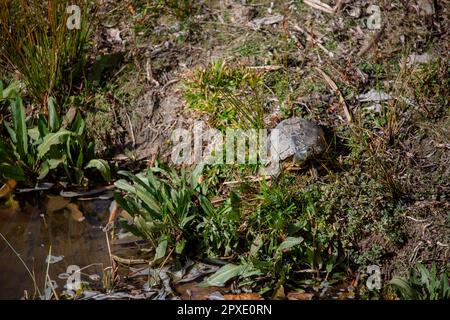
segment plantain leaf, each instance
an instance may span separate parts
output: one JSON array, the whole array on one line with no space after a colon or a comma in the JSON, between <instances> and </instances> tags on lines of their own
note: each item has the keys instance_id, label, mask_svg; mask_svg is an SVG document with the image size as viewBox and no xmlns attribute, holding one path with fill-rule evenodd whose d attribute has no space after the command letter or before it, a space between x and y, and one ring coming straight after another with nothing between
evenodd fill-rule
<instances>
[{"instance_id":1,"label":"plantain leaf","mask_svg":"<svg viewBox=\"0 0 450 320\"><path fill-rule=\"evenodd\" d=\"M130 185L126 180L122 179L119 180L114 183L114 184L117 188L131 193L131 194L135 195L136 191L134 186Z\"/></svg>"},{"instance_id":2,"label":"plantain leaf","mask_svg":"<svg viewBox=\"0 0 450 320\"><path fill-rule=\"evenodd\" d=\"M39 132L41 137L45 137L49 132L48 128L47 127L46 121L41 115L38 120L38 126Z\"/></svg>"},{"instance_id":3,"label":"plantain leaf","mask_svg":"<svg viewBox=\"0 0 450 320\"><path fill-rule=\"evenodd\" d=\"M168 241L166 237L163 237L156 249L154 259L152 260L156 261L162 258L166 255L168 245Z\"/></svg>"},{"instance_id":4,"label":"plantain leaf","mask_svg":"<svg viewBox=\"0 0 450 320\"><path fill-rule=\"evenodd\" d=\"M52 97L51 96L48 100L47 104L49 117L49 123L50 129L53 133L54 132L59 129L59 121L57 112L55 106L55 99Z\"/></svg>"},{"instance_id":5,"label":"plantain leaf","mask_svg":"<svg viewBox=\"0 0 450 320\"><path fill-rule=\"evenodd\" d=\"M187 242L186 239L181 239L183 240L178 241L176 245L176 250L174 251L178 254L182 254L185 248Z\"/></svg>"},{"instance_id":6,"label":"plantain leaf","mask_svg":"<svg viewBox=\"0 0 450 320\"><path fill-rule=\"evenodd\" d=\"M71 126L71 130L78 135L81 136L83 135L85 127L85 122L82 117L80 113L81 112L77 112L75 119L72 124Z\"/></svg>"},{"instance_id":7,"label":"plantain leaf","mask_svg":"<svg viewBox=\"0 0 450 320\"><path fill-rule=\"evenodd\" d=\"M203 285L206 286L223 286L230 280L237 277L242 276L249 276L259 274L259 271L250 266L245 264L241 265L227 264L222 267L218 270L211 276L209 277Z\"/></svg>"},{"instance_id":8,"label":"plantain leaf","mask_svg":"<svg viewBox=\"0 0 450 320\"><path fill-rule=\"evenodd\" d=\"M41 159L45 156L53 145L57 145L63 143L65 138L73 134L69 131L65 129L62 129L55 133L50 133L45 136L42 144L38 146L37 151L38 149L38 158Z\"/></svg>"},{"instance_id":9,"label":"plantain leaf","mask_svg":"<svg viewBox=\"0 0 450 320\"><path fill-rule=\"evenodd\" d=\"M278 248L278 250L282 252L282 251L287 250L303 242L304 239L301 237L287 237L285 241L282 242Z\"/></svg>"},{"instance_id":10,"label":"plantain leaf","mask_svg":"<svg viewBox=\"0 0 450 320\"><path fill-rule=\"evenodd\" d=\"M92 168L96 168L100 173L105 181L108 182L111 180L111 174L110 167L107 161L106 161L102 159L92 159L85 167L85 169Z\"/></svg>"},{"instance_id":11,"label":"plantain leaf","mask_svg":"<svg viewBox=\"0 0 450 320\"><path fill-rule=\"evenodd\" d=\"M48 162L50 171L56 169L59 165L64 163L67 159L65 155L62 158L58 159L49 159Z\"/></svg>"},{"instance_id":12,"label":"plantain leaf","mask_svg":"<svg viewBox=\"0 0 450 320\"><path fill-rule=\"evenodd\" d=\"M125 198L120 195L120 193L116 192L114 194L114 198L118 205L132 216L134 216L139 213L139 208L134 202L134 201L128 198Z\"/></svg>"}]
</instances>

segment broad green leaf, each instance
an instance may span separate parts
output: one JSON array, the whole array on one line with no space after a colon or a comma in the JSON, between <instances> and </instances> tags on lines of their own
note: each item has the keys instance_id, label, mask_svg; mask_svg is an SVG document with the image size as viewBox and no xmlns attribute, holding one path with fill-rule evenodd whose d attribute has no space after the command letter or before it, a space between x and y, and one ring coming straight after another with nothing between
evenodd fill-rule
<instances>
[{"instance_id":1,"label":"broad green leaf","mask_svg":"<svg viewBox=\"0 0 450 320\"><path fill-rule=\"evenodd\" d=\"M139 237L144 238L146 237L144 233L140 231L141 230L136 227L137 226L131 225L126 221L119 221L119 225L124 229L130 232L134 235Z\"/></svg>"},{"instance_id":2,"label":"broad green leaf","mask_svg":"<svg viewBox=\"0 0 450 320\"><path fill-rule=\"evenodd\" d=\"M167 252L168 242L167 238L164 238L159 244L157 248L156 247L155 255L153 260L156 261L162 258L166 255Z\"/></svg>"},{"instance_id":3,"label":"broad green leaf","mask_svg":"<svg viewBox=\"0 0 450 320\"><path fill-rule=\"evenodd\" d=\"M72 123L75 118L77 114L77 110L76 107L71 106L64 116L63 119L62 127L66 128Z\"/></svg>"},{"instance_id":4,"label":"broad green leaf","mask_svg":"<svg viewBox=\"0 0 450 320\"><path fill-rule=\"evenodd\" d=\"M17 97L14 102L11 103L11 109L13 121L14 130L17 142L17 150L22 159L25 159L28 152L28 139L25 114L25 109L21 98Z\"/></svg>"},{"instance_id":5,"label":"broad green leaf","mask_svg":"<svg viewBox=\"0 0 450 320\"><path fill-rule=\"evenodd\" d=\"M135 175L127 171L121 170L117 172L119 173L118 174L125 176L131 180L136 184L140 185L145 188L148 192L152 193L155 192L154 188L151 188L148 178L143 175L144 174L139 174Z\"/></svg>"},{"instance_id":6,"label":"broad green leaf","mask_svg":"<svg viewBox=\"0 0 450 320\"><path fill-rule=\"evenodd\" d=\"M157 190L152 187L148 185L140 178L126 171L119 171L118 173L126 176L135 183L134 188L131 192L139 198L142 202L142 204L149 213L151 213L158 219L160 218L161 208L160 204L158 202L154 197L161 194L161 190Z\"/></svg>"},{"instance_id":7,"label":"broad green leaf","mask_svg":"<svg viewBox=\"0 0 450 320\"><path fill-rule=\"evenodd\" d=\"M116 192L114 194L114 198L118 205L132 216L133 216L139 213L139 208L131 199L122 197L120 193Z\"/></svg>"},{"instance_id":8,"label":"broad green leaf","mask_svg":"<svg viewBox=\"0 0 450 320\"><path fill-rule=\"evenodd\" d=\"M49 97L48 100L47 105L49 117L49 123L50 129L53 133L54 132L59 129L59 120L55 105L55 100L53 97Z\"/></svg>"},{"instance_id":9,"label":"broad green leaf","mask_svg":"<svg viewBox=\"0 0 450 320\"><path fill-rule=\"evenodd\" d=\"M64 156L60 159L50 159L47 161L49 166L49 169L52 170L56 169L58 166L66 161L66 156Z\"/></svg>"},{"instance_id":10,"label":"broad green leaf","mask_svg":"<svg viewBox=\"0 0 450 320\"><path fill-rule=\"evenodd\" d=\"M83 135L84 130L85 126L85 122L79 112L77 112L77 114L73 123L72 122L71 131L80 136Z\"/></svg>"},{"instance_id":11,"label":"broad green leaf","mask_svg":"<svg viewBox=\"0 0 450 320\"><path fill-rule=\"evenodd\" d=\"M285 241L282 242L278 248L278 250L282 252L283 251L291 248L302 243L304 239L301 237L287 237Z\"/></svg>"},{"instance_id":12,"label":"broad green leaf","mask_svg":"<svg viewBox=\"0 0 450 320\"><path fill-rule=\"evenodd\" d=\"M151 194L141 186L139 185L135 185L135 193L138 198L142 201L148 211L159 216L161 211L161 207L155 199L153 195Z\"/></svg>"},{"instance_id":13,"label":"broad green leaf","mask_svg":"<svg viewBox=\"0 0 450 320\"><path fill-rule=\"evenodd\" d=\"M65 138L73 134L69 131L65 129L62 129L55 133L50 133L45 136L42 144L38 146L38 158L41 159L44 157L53 145L57 145L63 143Z\"/></svg>"},{"instance_id":14,"label":"broad green leaf","mask_svg":"<svg viewBox=\"0 0 450 320\"><path fill-rule=\"evenodd\" d=\"M100 173L105 181L108 182L111 180L111 174L110 167L107 161L106 161L102 159L92 159L85 167L85 169L92 168L96 168Z\"/></svg>"},{"instance_id":15,"label":"broad green leaf","mask_svg":"<svg viewBox=\"0 0 450 320\"><path fill-rule=\"evenodd\" d=\"M430 278L432 282L435 278L435 275L430 277L430 273L424 265L420 263L419 262L416 266L417 270L419 271L421 278L420 283L426 287L430 287ZM434 285L433 283L432 288Z\"/></svg>"},{"instance_id":16,"label":"broad green leaf","mask_svg":"<svg viewBox=\"0 0 450 320\"><path fill-rule=\"evenodd\" d=\"M180 225L180 226L184 228L187 224L193 220L194 220L196 216L194 215L192 215L190 216L185 217L181 220Z\"/></svg>"},{"instance_id":17,"label":"broad green leaf","mask_svg":"<svg viewBox=\"0 0 450 320\"><path fill-rule=\"evenodd\" d=\"M131 193L134 194L135 194L135 187L129 184L126 180L122 179L119 180L114 183L114 184L117 188Z\"/></svg>"},{"instance_id":18,"label":"broad green leaf","mask_svg":"<svg viewBox=\"0 0 450 320\"><path fill-rule=\"evenodd\" d=\"M187 242L186 239L183 239L179 241L176 245L176 251L175 249L176 254L182 254L186 245Z\"/></svg>"},{"instance_id":19,"label":"broad green leaf","mask_svg":"<svg viewBox=\"0 0 450 320\"><path fill-rule=\"evenodd\" d=\"M216 209L214 207L211 203L208 198L203 195L199 195L199 201L201 206L204 211L208 216L213 217L215 214Z\"/></svg>"},{"instance_id":20,"label":"broad green leaf","mask_svg":"<svg viewBox=\"0 0 450 320\"><path fill-rule=\"evenodd\" d=\"M62 158L58 159L50 159L46 161L43 162L41 166L39 171L39 175L37 179L40 180L44 179L48 174L50 171L55 169L60 165L65 163L67 159L68 158L64 155Z\"/></svg>"},{"instance_id":21,"label":"broad green leaf","mask_svg":"<svg viewBox=\"0 0 450 320\"><path fill-rule=\"evenodd\" d=\"M46 121L41 115L38 120L38 126L39 132L41 137L45 137L49 132L48 128L47 127Z\"/></svg>"},{"instance_id":22,"label":"broad green leaf","mask_svg":"<svg viewBox=\"0 0 450 320\"><path fill-rule=\"evenodd\" d=\"M141 186L137 185L138 186L133 186L129 184L126 180L120 179L122 180L119 180L114 183L117 188L125 191L129 193L133 196L138 197L140 201L140 205L146 210L147 215L145 215L146 220L154 219L152 218L160 219L160 215L159 211L155 211L150 207L142 200L143 194L145 194L145 192L138 188L142 188ZM130 199L128 199L129 205L130 203Z\"/></svg>"},{"instance_id":23,"label":"broad green leaf","mask_svg":"<svg viewBox=\"0 0 450 320\"><path fill-rule=\"evenodd\" d=\"M224 286L228 281L232 279L248 273L250 271L255 271L251 266L247 265L241 265L227 264L222 267L218 270L211 276L207 279L204 285L209 286Z\"/></svg>"}]
</instances>

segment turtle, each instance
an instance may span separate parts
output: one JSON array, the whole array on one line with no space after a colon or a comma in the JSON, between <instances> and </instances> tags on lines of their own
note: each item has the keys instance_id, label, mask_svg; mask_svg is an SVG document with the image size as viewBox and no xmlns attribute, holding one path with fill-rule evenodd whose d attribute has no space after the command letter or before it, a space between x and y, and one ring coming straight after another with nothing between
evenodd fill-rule
<instances>
[{"instance_id":1,"label":"turtle","mask_svg":"<svg viewBox=\"0 0 450 320\"><path fill-rule=\"evenodd\" d=\"M270 135L271 146L270 147L271 160L269 165L264 168L265 172L271 175L277 175L280 171L280 162L292 158L292 165L297 166L301 165L307 160L318 156L326 149L325 134L321 126L312 121L297 117L293 117L282 121L273 129Z\"/></svg>"}]
</instances>

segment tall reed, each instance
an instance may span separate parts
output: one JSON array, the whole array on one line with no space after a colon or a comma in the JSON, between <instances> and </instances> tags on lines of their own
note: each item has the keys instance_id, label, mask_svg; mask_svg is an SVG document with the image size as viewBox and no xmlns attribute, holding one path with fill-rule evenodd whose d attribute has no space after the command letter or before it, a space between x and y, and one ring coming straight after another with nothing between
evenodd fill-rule
<instances>
[{"instance_id":1,"label":"tall reed","mask_svg":"<svg viewBox=\"0 0 450 320\"><path fill-rule=\"evenodd\" d=\"M0 0L0 65L9 71L19 74L27 86L28 92L44 106L48 96L57 96L70 93L73 81L81 77L86 60L85 47L89 32L88 19L92 20L89 14L92 1L78 0ZM73 24L67 24L68 20L73 22L72 18L75 11L68 10L70 5L76 5L79 9L80 24L73 28Z\"/></svg>"}]
</instances>

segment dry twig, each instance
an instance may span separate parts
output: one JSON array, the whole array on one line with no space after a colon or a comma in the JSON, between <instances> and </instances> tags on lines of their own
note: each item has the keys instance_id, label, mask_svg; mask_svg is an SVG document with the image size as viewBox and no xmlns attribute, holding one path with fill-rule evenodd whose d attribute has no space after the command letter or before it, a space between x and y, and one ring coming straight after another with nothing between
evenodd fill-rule
<instances>
[{"instance_id":1,"label":"dry twig","mask_svg":"<svg viewBox=\"0 0 450 320\"><path fill-rule=\"evenodd\" d=\"M304 0L304 3L315 9L331 14L335 14L335 13L339 12L343 4L343 0L338 0L335 6L333 7L332 7L327 4L320 2L322 1L316 0Z\"/></svg>"},{"instance_id":2,"label":"dry twig","mask_svg":"<svg viewBox=\"0 0 450 320\"><path fill-rule=\"evenodd\" d=\"M320 68L316 67L314 68L321 74L324 79L335 93L339 95L339 101L342 106L344 110L345 115L349 124L352 122L352 117L344 98L342 94L337 86L333 80L323 71Z\"/></svg>"}]
</instances>

